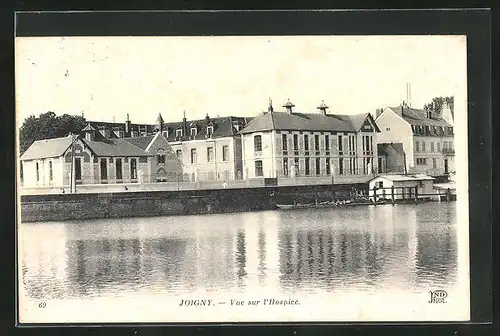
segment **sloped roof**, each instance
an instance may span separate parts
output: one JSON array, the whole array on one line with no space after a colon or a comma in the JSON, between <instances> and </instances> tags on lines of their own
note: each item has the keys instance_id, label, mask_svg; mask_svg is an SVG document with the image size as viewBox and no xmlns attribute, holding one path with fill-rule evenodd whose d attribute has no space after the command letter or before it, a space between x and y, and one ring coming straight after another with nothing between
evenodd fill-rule
<instances>
[{"instance_id":1,"label":"sloped roof","mask_svg":"<svg viewBox=\"0 0 500 336\"><path fill-rule=\"evenodd\" d=\"M100 156L106 156L110 157L121 156L148 156L148 154L142 149L134 145L123 139L101 139L97 141L90 141L85 139L81 139L90 149L95 155Z\"/></svg>"},{"instance_id":2,"label":"sloped roof","mask_svg":"<svg viewBox=\"0 0 500 336\"><path fill-rule=\"evenodd\" d=\"M355 132L359 130L370 113L355 115L343 115L327 114L323 115L318 113L302 113L294 112L291 114L284 112L268 112L254 117L244 129L240 133L244 134L254 132L274 130L290 130L313 131L338 131Z\"/></svg>"},{"instance_id":3,"label":"sloped roof","mask_svg":"<svg viewBox=\"0 0 500 336\"><path fill-rule=\"evenodd\" d=\"M156 135L146 135L148 136L132 137L128 138L124 138L122 139L129 143L144 150L146 149L151 142L155 136Z\"/></svg>"},{"instance_id":4,"label":"sloped roof","mask_svg":"<svg viewBox=\"0 0 500 336\"><path fill-rule=\"evenodd\" d=\"M35 141L23 154L20 159L23 160L31 160L45 158L59 157L63 155L65 151L69 148L72 142L72 136L68 136L66 137L57 138L51 139L47 139Z\"/></svg>"},{"instance_id":5,"label":"sloped roof","mask_svg":"<svg viewBox=\"0 0 500 336\"><path fill-rule=\"evenodd\" d=\"M429 126L434 126L453 127L444 120L441 116L437 115L432 116L432 118L427 118L425 110L411 108L407 106L399 106L397 107L389 107L392 111L402 116L404 120L412 125Z\"/></svg>"},{"instance_id":6,"label":"sloped roof","mask_svg":"<svg viewBox=\"0 0 500 336\"><path fill-rule=\"evenodd\" d=\"M216 138L232 136L237 134L233 126L235 123L239 123L243 128L247 123L249 118L229 116L227 117L218 117L206 119L192 120L186 121L186 129L181 139L186 140L190 138L190 132L191 124L195 125L197 129L197 133L194 139L206 139L207 131L207 126L213 126L213 131L210 138ZM184 125L183 121L178 122L170 122L164 124L163 130L168 132L168 137L166 137L168 142L176 141L176 129L183 129Z\"/></svg>"}]
</instances>

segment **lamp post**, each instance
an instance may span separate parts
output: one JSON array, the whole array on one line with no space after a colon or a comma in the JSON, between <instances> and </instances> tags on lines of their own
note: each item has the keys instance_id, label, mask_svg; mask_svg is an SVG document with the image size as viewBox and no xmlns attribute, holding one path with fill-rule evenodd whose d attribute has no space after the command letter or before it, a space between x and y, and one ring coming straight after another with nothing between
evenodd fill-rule
<instances>
[{"instance_id":1,"label":"lamp post","mask_svg":"<svg viewBox=\"0 0 500 336\"><path fill-rule=\"evenodd\" d=\"M74 181L74 169L75 163L74 165L75 156L75 152L74 145L76 140L76 136L73 134L71 134L72 139L71 144L71 163L70 168L70 193L76 193L76 181Z\"/></svg>"},{"instance_id":2,"label":"lamp post","mask_svg":"<svg viewBox=\"0 0 500 336\"><path fill-rule=\"evenodd\" d=\"M331 178L331 182L332 196L332 202L336 201L334 199L335 194L334 191L334 173L335 171L334 166L332 163L330 167Z\"/></svg>"}]
</instances>

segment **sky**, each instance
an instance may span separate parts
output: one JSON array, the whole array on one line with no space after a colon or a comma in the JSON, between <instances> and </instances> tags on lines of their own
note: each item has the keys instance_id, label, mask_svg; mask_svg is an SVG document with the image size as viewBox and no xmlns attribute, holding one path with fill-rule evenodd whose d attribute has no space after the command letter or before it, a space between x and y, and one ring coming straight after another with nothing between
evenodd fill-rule
<instances>
[{"instance_id":1,"label":"sky","mask_svg":"<svg viewBox=\"0 0 500 336\"><path fill-rule=\"evenodd\" d=\"M133 123L154 123L159 112L166 122L181 120L184 110L188 119L200 119L206 116L254 116L266 110L271 97L275 111L284 111L282 105L290 98L297 112L318 113L316 107L323 101L330 107L329 113L339 114L374 113L377 108L399 105L406 97L406 84L411 83L411 107L421 108L435 96L455 96L456 105L466 100L466 38L461 36L253 36L219 37L26 37L16 38L16 111L18 126L27 116L52 111L59 115L65 114L84 115L88 120L124 122L127 112Z\"/></svg>"}]
</instances>

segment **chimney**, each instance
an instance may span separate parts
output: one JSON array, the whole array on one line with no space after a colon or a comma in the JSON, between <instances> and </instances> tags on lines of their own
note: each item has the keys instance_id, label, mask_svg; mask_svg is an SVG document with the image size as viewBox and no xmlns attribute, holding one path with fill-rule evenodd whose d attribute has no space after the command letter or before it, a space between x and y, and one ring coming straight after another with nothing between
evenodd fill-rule
<instances>
[{"instance_id":1,"label":"chimney","mask_svg":"<svg viewBox=\"0 0 500 336\"><path fill-rule=\"evenodd\" d=\"M129 118L129 114L127 113L126 117L125 126L125 136L129 137L130 136L131 128L131 123Z\"/></svg>"},{"instance_id":2,"label":"chimney","mask_svg":"<svg viewBox=\"0 0 500 336\"><path fill-rule=\"evenodd\" d=\"M328 106L324 103L323 99L321 103L321 104L316 108L320 110L321 115L326 116L326 111L328 108Z\"/></svg>"},{"instance_id":3,"label":"chimney","mask_svg":"<svg viewBox=\"0 0 500 336\"><path fill-rule=\"evenodd\" d=\"M182 131L183 135L184 135L188 134L187 130L187 126L186 113L184 109L183 114L183 119L182 123L183 127L183 133Z\"/></svg>"},{"instance_id":4,"label":"chimney","mask_svg":"<svg viewBox=\"0 0 500 336\"><path fill-rule=\"evenodd\" d=\"M383 109L384 108L377 108L376 111L376 117L377 119L380 115L381 113L382 115Z\"/></svg>"},{"instance_id":5,"label":"chimney","mask_svg":"<svg viewBox=\"0 0 500 336\"><path fill-rule=\"evenodd\" d=\"M292 110L295 105L289 101L291 100L289 98L287 102L285 105L282 106L286 108L286 111L288 114L292 114L293 112L293 110Z\"/></svg>"},{"instance_id":6,"label":"chimney","mask_svg":"<svg viewBox=\"0 0 500 336\"><path fill-rule=\"evenodd\" d=\"M205 119L207 126L209 124L210 120L208 113L207 112Z\"/></svg>"},{"instance_id":7,"label":"chimney","mask_svg":"<svg viewBox=\"0 0 500 336\"><path fill-rule=\"evenodd\" d=\"M274 110L272 105L272 101L270 97L269 100L268 112L272 113Z\"/></svg>"}]
</instances>

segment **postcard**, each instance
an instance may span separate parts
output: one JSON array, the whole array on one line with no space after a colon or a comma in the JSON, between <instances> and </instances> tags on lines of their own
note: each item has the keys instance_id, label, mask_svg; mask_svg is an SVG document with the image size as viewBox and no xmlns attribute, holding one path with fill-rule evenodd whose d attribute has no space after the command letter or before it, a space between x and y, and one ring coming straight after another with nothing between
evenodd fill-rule
<instances>
[{"instance_id":1,"label":"postcard","mask_svg":"<svg viewBox=\"0 0 500 336\"><path fill-rule=\"evenodd\" d=\"M89 36L17 37L15 41L18 223L18 306L20 323L159 323L468 321L470 317L467 109L467 39L464 35L361 36Z\"/></svg>"}]
</instances>

